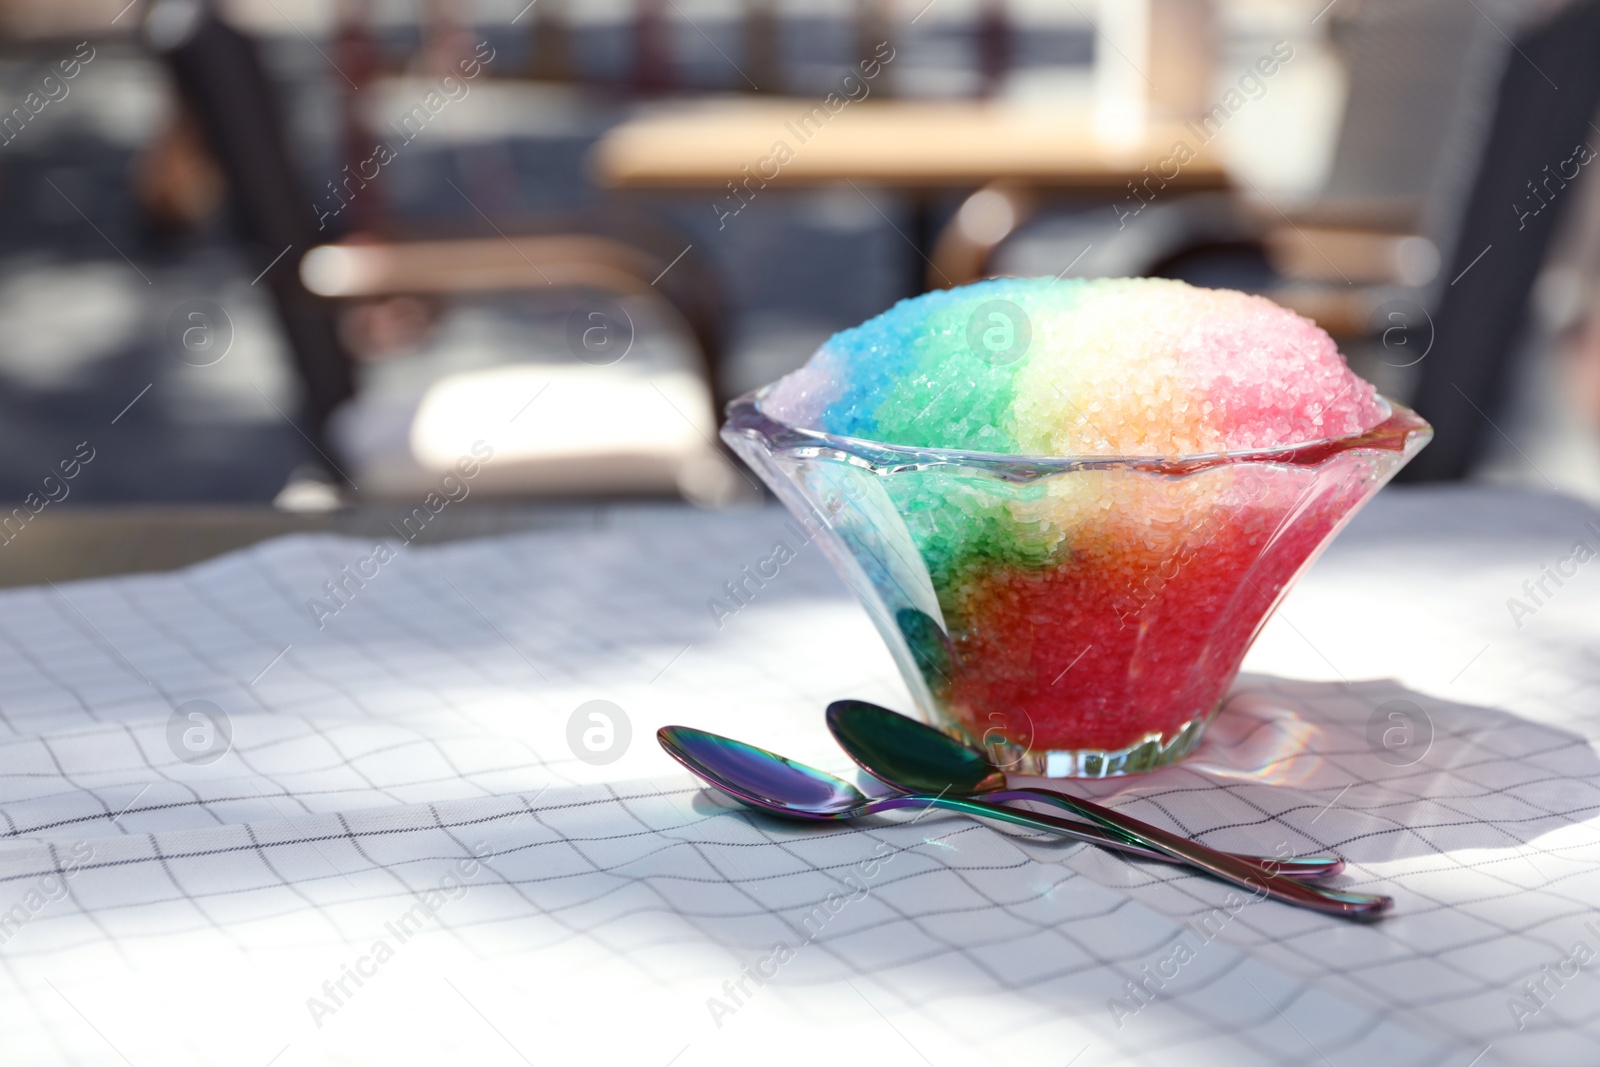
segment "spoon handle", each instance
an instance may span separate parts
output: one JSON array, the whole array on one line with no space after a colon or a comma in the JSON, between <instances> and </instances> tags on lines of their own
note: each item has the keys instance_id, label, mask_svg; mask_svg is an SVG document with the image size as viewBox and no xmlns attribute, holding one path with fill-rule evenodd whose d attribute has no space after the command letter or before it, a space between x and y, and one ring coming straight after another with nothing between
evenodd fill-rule
<instances>
[{"instance_id":1,"label":"spoon handle","mask_svg":"<svg viewBox=\"0 0 1600 1067\"><path fill-rule=\"evenodd\" d=\"M1309 880L1331 877L1344 869L1345 861L1337 855L1311 855L1295 857L1273 857L1236 853L1230 853L1269 872L1288 877ZM985 794L990 800L1030 800L1050 803L1068 810L1077 810L1073 805L1074 798L1056 791L1042 788L1027 787ZM1136 842L1136 836L1127 835L1128 840Z\"/></svg>"},{"instance_id":2,"label":"spoon handle","mask_svg":"<svg viewBox=\"0 0 1600 1067\"><path fill-rule=\"evenodd\" d=\"M931 806L1054 833L1069 838L1122 852L1139 858L1190 867L1188 862L1120 835L1111 833L1094 824L1066 820L1046 814L1010 808L991 802L967 797L903 794L875 800L860 814L871 814L900 807ZM1289 877L1312 879L1328 876L1342 867L1342 861L1336 858L1333 864L1311 864L1302 869L1289 869L1282 872ZM1267 858L1242 857L1265 865L1278 862ZM1005 798L1002 794L990 795Z\"/></svg>"},{"instance_id":3,"label":"spoon handle","mask_svg":"<svg viewBox=\"0 0 1600 1067\"><path fill-rule=\"evenodd\" d=\"M1116 849L1142 858L1181 864L1185 862L1158 850L1109 832L1094 824L1070 821L1046 814L1024 811L976 799L950 795L897 794L872 800L859 814L871 814L904 807L933 807L996 820L1037 830L1043 830L1088 843Z\"/></svg>"},{"instance_id":4,"label":"spoon handle","mask_svg":"<svg viewBox=\"0 0 1600 1067\"><path fill-rule=\"evenodd\" d=\"M1113 833L1130 835L1134 840L1259 895L1325 913L1350 918L1374 918L1392 909L1393 902L1391 897L1360 894L1307 884L1263 868L1241 857L1205 846L1100 805L1063 793L1054 793L1052 799L1063 807Z\"/></svg>"}]
</instances>

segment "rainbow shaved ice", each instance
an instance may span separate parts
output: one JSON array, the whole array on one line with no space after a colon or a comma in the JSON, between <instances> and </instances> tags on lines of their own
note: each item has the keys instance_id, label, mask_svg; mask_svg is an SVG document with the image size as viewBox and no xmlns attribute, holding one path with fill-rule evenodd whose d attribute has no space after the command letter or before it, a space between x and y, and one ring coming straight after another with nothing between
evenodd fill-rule
<instances>
[{"instance_id":1,"label":"rainbow shaved ice","mask_svg":"<svg viewBox=\"0 0 1600 1067\"><path fill-rule=\"evenodd\" d=\"M1188 751L1218 706L1257 630L1287 585L1360 504L1426 440L1426 423L1390 405L1349 369L1330 337L1315 324L1260 297L1157 279L1003 279L922 295L829 339L804 366L756 396L761 416L797 429L915 449L962 451L886 468L777 456L763 473L783 495L792 482L807 505L828 510L841 545L872 585L869 608L903 659L909 656L938 716L973 739L1051 758L1017 767L1050 773L1105 774L1156 766ZM1001 468L1006 456L1081 458L1018 477Z\"/></svg>"},{"instance_id":2,"label":"rainbow shaved ice","mask_svg":"<svg viewBox=\"0 0 1600 1067\"><path fill-rule=\"evenodd\" d=\"M1173 456L1265 448L1356 434L1380 423L1388 414L1372 386L1351 373L1330 336L1316 324L1261 297L1234 291L1203 289L1165 278L1092 280L1000 279L918 296L828 340L803 368L781 380L763 401L763 409L794 425L902 445L1049 456ZM1008 362L970 344L971 318L993 301L1008 301L1026 316L1032 337L1026 351ZM1009 309L996 309L983 325L1016 335L1015 324L1002 321Z\"/></svg>"}]
</instances>

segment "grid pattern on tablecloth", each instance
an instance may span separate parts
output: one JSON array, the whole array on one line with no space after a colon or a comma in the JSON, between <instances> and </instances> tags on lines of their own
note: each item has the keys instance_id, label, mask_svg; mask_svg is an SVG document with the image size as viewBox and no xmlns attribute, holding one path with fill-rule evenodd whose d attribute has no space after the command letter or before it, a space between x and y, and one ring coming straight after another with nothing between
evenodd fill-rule
<instances>
[{"instance_id":1,"label":"grid pattern on tablecloth","mask_svg":"<svg viewBox=\"0 0 1600 1067\"><path fill-rule=\"evenodd\" d=\"M308 605L348 565L372 554L368 545L332 537L292 537L176 574L0 593L0 764L0 803L6 836L77 836L210 825L323 811L500 794L582 775L558 728L568 712L587 695L648 699L650 707L687 706L709 684L765 702L809 707L834 685L856 685L888 662L859 620L847 621L848 652L820 677L784 676L784 641L762 634L762 624L735 618L719 631L706 604L768 536L791 536L771 514L746 523L692 524L665 514L659 526L623 523L585 539L533 536L433 549L407 549L319 627ZM194 699L213 701L232 717L234 736L230 757L209 768L186 765L170 750L164 729L174 706ZM768 596L780 617L797 601L840 606L836 586L813 552ZM734 654L708 664L697 648Z\"/></svg>"},{"instance_id":2,"label":"grid pattern on tablecloth","mask_svg":"<svg viewBox=\"0 0 1600 1067\"><path fill-rule=\"evenodd\" d=\"M886 661L812 553L719 630L703 602L783 530L772 515L617 523L584 539L548 534L415 552L314 633L300 596L366 547L333 539L291 539L182 573L5 594L0 788L10 837L0 887L21 895L85 847L95 854L68 882L71 900L41 912L1 952L29 1034L63 1010L43 980L53 961L105 947L127 966L164 938L195 938L247 960L290 944L307 954L361 937L356 917L414 896L418 871L463 853L466 827L482 827L496 855L470 909L441 915L446 935L483 960L567 951L625 967L640 997L683 1001L685 1040L713 1058L723 1031L703 1013L730 972L726 961L792 938L874 841L895 849L887 874L808 943L779 986L837 991L970 1056L1028 1058L1069 1019L1093 1062L1175 1062L1225 1051L1227 1062L1452 1063L1497 1047L1552 1063L1593 1063L1600 1040L1600 999L1562 982L1520 1032L1507 1002L1588 934L1597 892L1600 765L1591 749L1593 664L1510 639L1475 670L1527 696L1518 713L1443 700L1395 682L1255 680L1195 762L1116 789L1115 803L1225 848L1337 850L1352 860L1352 885L1395 892L1400 918L1363 929L1268 904L1243 908L1210 943L1182 927L1215 912L1226 890L1200 878L931 816L921 824L816 830L692 807L686 779L575 787L568 778L590 773L566 748L559 719L601 679L637 702L641 749L655 720L705 708L705 693L760 694L772 729L813 730L822 700L882 680ZM253 700L235 719L235 751L210 769L184 765L166 748L163 729L174 702ZM1460 556L1374 571L1354 537L1360 569L1325 561L1326 591L1365 582L1420 610ZM1437 727L1428 755L1407 767L1384 762L1366 735L1369 717L1388 700L1411 700ZM1306 622L1323 602L1314 580L1285 606L1284 619L1326 659L1355 654ZM1181 936L1200 951L1144 1008L1124 987L1158 966ZM1493 505L1473 496L1427 498L1429 520L1484 525ZM795 654L820 624L844 637L824 657ZM668 947L725 949L716 963L656 958ZM1574 586L1562 611L1596 620L1594 595ZM249 678L296 636L311 646ZM1536 537L1515 567L1537 569L1543 544ZM1114 1026L1113 1000L1139 1010Z\"/></svg>"},{"instance_id":3,"label":"grid pattern on tablecloth","mask_svg":"<svg viewBox=\"0 0 1600 1067\"><path fill-rule=\"evenodd\" d=\"M598 785L488 801L457 802L248 827L105 840L67 877L71 903L37 917L7 954L12 992L37 1001L66 997L41 981L54 960L90 939L115 939L135 974L142 955L173 939L229 950L243 961L274 947L283 921L299 912L316 918L296 926L302 942L358 945L378 928L371 915L403 913L455 859L488 856L457 908L439 906L439 931L479 958L510 956L534 961L564 943L581 942L587 955L631 963L632 996L667 996L681 1003L681 1042L698 1043L714 1063L718 1030L706 1001L729 996L720 984L782 940L794 948L795 964L777 979L786 989L839 988L891 1017L916 1016L936 1042L1011 1063L1039 1053L1031 1034L1055 1040L1064 1016L1077 1019L1066 1029L1096 1053L1083 1062L1164 1062L1226 1041L1233 1063L1293 1063L1310 1057L1404 1053L1386 1062L1448 1063L1449 1045L1414 1034L1403 1022L1275 971L1223 941L1198 947L1196 969L1157 1000L1166 1014L1159 1025L1135 1015L1118 1031L1105 1004L1183 931L1173 919L1058 862L1062 848L993 835L972 823L936 815L918 822L819 831L774 825L739 812L694 811L691 787L665 782L628 791ZM1223 897L1199 878L1138 870L1138 889L1164 888L1163 909L1200 917ZM671 942L719 944L729 960L691 967L653 959L651 950ZM63 849L49 844L50 860L25 870L25 855L10 854L8 884L31 884L63 867ZM972 998L1015 998L1008 1011L966 1015L952 1007ZM309 1055L322 1035L303 1018L283 1035ZM294 1003L317 990L317 969L279 996Z\"/></svg>"}]
</instances>

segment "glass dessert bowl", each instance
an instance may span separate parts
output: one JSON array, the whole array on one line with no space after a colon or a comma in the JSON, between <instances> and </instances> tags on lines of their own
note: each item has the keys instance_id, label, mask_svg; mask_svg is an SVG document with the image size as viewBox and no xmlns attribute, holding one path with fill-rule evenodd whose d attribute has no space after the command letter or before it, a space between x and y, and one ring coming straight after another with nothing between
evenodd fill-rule
<instances>
[{"instance_id":1,"label":"glass dessert bowl","mask_svg":"<svg viewBox=\"0 0 1600 1067\"><path fill-rule=\"evenodd\" d=\"M1357 510L1432 437L1428 424L1403 406L1385 402L1386 419L1364 432L1307 443L1167 458L1127 456L1037 456L896 445L791 425L762 407L771 386L732 402L722 436L817 537L831 561L859 597L888 645L924 719L988 749L1010 772L1058 777L1102 777L1152 769L1179 759L1195 747L1230 687L1248 647L1290 585Z\"/></svg>"}]
</instances>

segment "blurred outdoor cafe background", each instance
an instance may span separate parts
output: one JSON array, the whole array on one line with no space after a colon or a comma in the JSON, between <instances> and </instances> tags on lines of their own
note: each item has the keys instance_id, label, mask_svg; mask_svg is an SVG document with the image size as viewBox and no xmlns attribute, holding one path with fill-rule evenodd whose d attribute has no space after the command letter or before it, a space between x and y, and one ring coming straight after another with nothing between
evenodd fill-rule
<instances>
[{"instance_id":1,"label":"blurred outdoor cafe background","mask_svg":"<svg viewBox=\"0 0 1600 1067\"><path fill-rule=\"evenodd\" d=\"M0 486L7 508L46 498L27 566L53 577L116 569L131 540L156 563L353 512L406 514L464 457L494 453L469 484L474 504L649 498L738 507L758 495L714 444L722 402L798 366L824 338L918 292L998 274L1097 276L1156 274L1263 292L1324 324L1362 375L1424 412L1440 434L1407 475L1426 480L1473 478L1600 495L1600 188L1589 165L1600 142L1600 3L1469 0L427 0L7 1L0 5ZM44 478L74 457L81 466L69 483Z\"/></svg>"}]
</instances>

